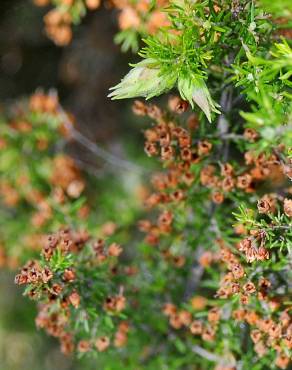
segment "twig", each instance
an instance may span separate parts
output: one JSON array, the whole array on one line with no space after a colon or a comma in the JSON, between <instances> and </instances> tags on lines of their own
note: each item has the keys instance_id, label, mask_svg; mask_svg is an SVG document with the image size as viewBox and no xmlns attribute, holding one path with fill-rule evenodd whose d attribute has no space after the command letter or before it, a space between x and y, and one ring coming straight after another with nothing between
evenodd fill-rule
<instances>
[{"instance_id":1,"label":"twig","mask_svg":"<svg viewBox=\"0 0 292 370\"><path fill-rule=\"evenodd\" d=\"M220 157L223 157L223 160L226 161L228 157L229 147L229 142L223 139L228 135L229 125L229 123L226 117L226 113L230 112L232 105L232 96L233 90L232 86L227 86L222 92L220 100L220 104L222 111L222 113L219 118L218 123L218 127L219 137L224 140L224 141L220 149Z\"/></svg>"},{"instance_id":2,"label":"twig","mask_svg":"<svg viewBox=\"0 0 292 370\"><path fill-rule=\"evenodd\" d=\"M198 259L199 259L204 249L203 247L199 245L193 254L193 257L194 261L191 267L187 278L185 290L183 296L184 300L189 300L190 296L194 294L198 287L204 272L204 268L198 263ZM207 213L208 224L206 227L208 230L212 228L211 227L209 221L211 219L212 219L216 209L216 205L212 202Z\"/></svg>"},{"instance_id":3,"label":"twig","mask_svg":"<svg viewBox=\"0 0 292 370\"><path fill-rule=\"evenodd\" d=\"M196 250L195 254L194 255L194 262L192 265L186 284L184 295L184 297L183 297L185 301L187 300L193 295L197 288L204 272L204 268L197 262L201 254L202 254L203 248L199 246Z\"/></svg>"},{"instance_id":4,"label":"twig","mask_svg":"<svg viewBox=\"0 0 292 370\"><path fill-rule=\"evenodd\" d=\"M197 345L196 345L192 347L192 351L197 354L206 359L212 362L215 362L223 365L227 367L232 367L236 366L235 361L231 361L231 359L228 359L210 352L201 347Z\"/></svg>"},{"instance_id":5,"label":"twig","mask_svg":"<svg viewBox=\"0 0 292 370\"><path fill-rule=\"evenodd\" d=\"M101 168L97 168L94 166L85 162L82 160L81 159L73 158L76 163L77 163L78 167L91 174L97 178L100 179L100 178L104 177L106 164Z\"/></svg>"},{"instance_id":6,"label":"twig","mask_svg":"<svg viewBox=\"0 0 292 370\"><path fill-rule=\"evenodd\" d=\"M120 158L102 148L83 135L83 134L74 127L70 120L68 116L59 104L58 112L66 128L70 133L72 138L82 145L91 152L98 157L102 159L111 165L129 171L135 171L141 173L146 172L144 168L141 167L126 160Z\"/></svg>"}]
</instances>

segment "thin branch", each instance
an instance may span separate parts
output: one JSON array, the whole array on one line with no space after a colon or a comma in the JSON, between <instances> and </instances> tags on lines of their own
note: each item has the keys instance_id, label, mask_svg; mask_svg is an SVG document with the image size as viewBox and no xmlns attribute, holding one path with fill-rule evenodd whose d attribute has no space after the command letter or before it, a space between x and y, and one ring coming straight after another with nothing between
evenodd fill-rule
<instances>
[{"instance_id":1,"label":"thin branch","mask_svg":"<svg viewBox=\"0 0 292 370\"><path fill-rule=\"evenodd\" d=\"M194 262L191 266L187 279L185 288L183 298L185 301L189 299L195 292L198 288L202 277L204 272L204 268L198 262L198 261L204 250L204 248L200 245L199 244L193 254L193 258ZM207 219L212 220L216 209L216 205L212 202L208 211L208 215ZM210 228L210 224L206 225L207 230L211 229Z\"/></svg>"},{"instance_id":2,"label":"thin branch","mask_svg":"<svg viewBox=\"0 0 292 370\"><path fill-rule=\"evenodd\" d=\"M99 179L103 177L104 177L106 171L105 170L106 165L105 165L101 168L97 168L94 166L80 159L78 159L74 157L74 161L77 163L78 167L82 169L86 172L94 176Z\"/></svg>"},{"instance_id":3,"label":"thin branch","mask_svg":"<svg viewBox=\"0 0 292 370\"><path fill-rule=\"evenodd\" d=\"M99 146L95 143L90 140L74 127L68 116L59 104L58 112L66 128L70 133L72 138L74 139L84 147L93 153L93 154L102 159L111 165L129 171L133 171L141 173L146 172L145 169L137 165L126 160L122 159Z\"/></svg>"},{"instance_id":4,"label":"thin branch","mask_svg":"<svg viewBox=\"0 0 292 370\"><path fill-rule=\"evenodd\" d=\"M228 359L210 352L201 347L197 345L196 345L192 347L192 351L197 354L206 359L212 362L215 362L221 364L225 366L234 367L235 365L235 361L231 361L231 359Z\"/></svg>"},{"instance_id":5,"label":"thin branch","mask_svg":"<svg viewBox=\"0 0 292 370\"><path fill-rule=\"evenodd\" d=\"M186 283L184 295L184 300L186 301L194 294L198 287L204 272L204 268L198 262L198 260L204 249L203 248L199 246L196 250L195 254L194 255L194 263L193 263Z\"/></svg>"},{"instance_id":6,"label":"thin branch","mask_svg":"<svg viewBox=\"0 0 292 370\"><path fill-rule=\"evenodd\" d=\"M219 152L220 157L225 161L227 160L229 151L229 142L223 138L228 135L229 127L229 122L226 116L230 111L232 106L232 102L233 88L232 86L227 86L227 87L223 89L220 100L220 104L222 111L222 113L219 118L218 123L218 127L219 137L224 140L220 149Z\"/></svg>"}]
</instances>

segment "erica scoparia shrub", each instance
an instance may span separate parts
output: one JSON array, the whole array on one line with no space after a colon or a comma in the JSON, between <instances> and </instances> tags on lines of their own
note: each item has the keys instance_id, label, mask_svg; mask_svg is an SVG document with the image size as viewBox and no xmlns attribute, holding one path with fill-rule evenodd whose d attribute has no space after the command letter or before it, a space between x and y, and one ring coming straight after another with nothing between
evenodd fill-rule
<instances>
[{"instance_id":1,"label":"erica scoparia shrub","mask_svg":"<svg viewBox=\"0 0 292 370\"><path fill-rule=\"evenodd\" d=\"M98 366L110 369L276 369L287 369L291 366L292 342L292 290L291 286L292 222L292 104L291 77L292 71L291 26L291 3L281 0L274 6L265 1L188 1L156 2L148 9L149 3L139 1L123 6L125 30L118 37L125 48L139 46L139 35L146 37L139 54L141 59L109 94L114 99L142 97L147 99L169 93L168 103L147 104L141 100L134 101L133 109L138 121L145 124L145 152L150 157L156 157L162 168L151 176L143 215L131 203L132 214L124 220L119 216L114 223L96 225L90 215L96 205L93 194L99 180L85 182L76 161L58 152L57 142L61 132L73 140L84 140L72 125L70 115L64 112L56 100L42 95L12 119L8 116L1 126L1 197L9 211L15 215L10 224L32 215L34 221L29 223L31 237L43 236L36 241L42 256L27 249L27 240L20 237L23 248L18 249L19 256L31 258L16 277L16 284L26 285L25 294L40 304L36 324L60 339L62 351L92 357ZM8 255L21 231L14 229L3 230L3 249ZM56 2L59 12L70 10L76 2ZM23 149L31 155L30 166L26 165L21 155ZM163 16L157 16L157 27L148 28L154 12ZM133 227L134 221L142 234L138 237ZM55 150L47 150L51 142ZM60 168L57 176L51 175Z\"/></svg>"}]
</instances>

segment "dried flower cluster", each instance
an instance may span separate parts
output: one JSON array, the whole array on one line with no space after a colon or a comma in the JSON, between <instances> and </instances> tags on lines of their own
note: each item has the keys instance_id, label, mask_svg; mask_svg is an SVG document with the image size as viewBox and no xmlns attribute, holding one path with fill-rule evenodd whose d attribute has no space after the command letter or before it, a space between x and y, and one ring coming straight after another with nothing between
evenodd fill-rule
<instances>
[{"instance_id":1,"label":"dried flower cluster","mask_svg":"<svg viewBox=\"0 0 292 370\"><path fill-rule=\"evenodd\" d=\"M123 44L123 49L126 50L130 47L134 50L138 48L138 39L139 35L153 34L158 31L161 27L170 25L167 16L162 9L170 3L165 0L160 0L154 3L147 0L143 0L131 1L127 0L121 1L113 0L109 0L104 3L109 8L114 8L118 10L118 25L121 32L117 37L117 41ZM101 0L59 0L56 2L52 2L55 8L51 9L44 17L46 35L53 40L56 45L65 46L71 42L73 34L72 29L72 25L79 23L87 11L92 11L98 9L101 5ZM35 5L42 7L46 7L51 4L51 0L34 0ZM127 41L128 37L132 37L131 42Z\"/></svg>"},{"instance_id":2,"label":"dried flower cluster","mask_svg":"<svg viewBox=\"0 0 292 370\"><path fill-rule=\"evenodd\" d=\"M90 241L90 237L86 231L73 231L69 229L63 229L47 238L42 250L43 259L28 261L15 278L16 284L26 285L25 295L39 302L39 310L36 320L37 327L45 329L47 333L59 339L62 351L66 354L76 351L83 353L95 350L101 352L105 351L112 345L119 347L126 345L129 326L127 322L119 320L119 313L125 310L127 302L118 284L116 271L117 259L122 251L122 247L113 243L107 246L104 240ZM84 326L88 327L86 336L83 335ZM94 303L95 311L90 309Z\"/></svg>"},{"instance_id":3,"label":"dried flower cluster","mask_svg":"<svg viewBox=\"0 0 292 370\"><path fill-rule=\"evenodd\" d=\"M53 3L56 7L48 12L44 17L45 27L46 32L47 36L53 40L56 45L63 46L69 44L72 39L72 24L76 24L80 21L80 17L84 16L87 10L94 10L100 7L101 0L59 0ZM51 4L51 0L33 0L36 6L45 7Z\"/></svg>"},{"instance_id":4,"label":"dried flower cluster","mask_svg":"<svg viewBox=\"0 0 292 370\"><path fill-rule=\"evenodd\" d=\"M0 193L1 201L7 210L1 228L3 247L3 259L6 260L6 265L16 266L18 260L22 260L24 244L31 249L38 249L45 234L51 231L52 225L56 224L56 217L61 214L60 226L66 217L77 216L81 219L87 219L89 212L89 208L83 195L85 188L85 180L73 159L64 153L55 152L56 145L62 140L70 138L70 134L58 112L59 103L56 95L46 95L41 92L37 92L29 100L15 106L13 114L7 121L1 122L1 129L0 140L2 144L0 151L0 159L3 164L0 169ZM5 249L5 245L13 233L13 229L8 233L3 232L12 221L9 209L18 209L25 225L21 235L15 242L15 245ZM71 212L71 207L83 197L82 203Z\"/></svg>"}]
</instances>

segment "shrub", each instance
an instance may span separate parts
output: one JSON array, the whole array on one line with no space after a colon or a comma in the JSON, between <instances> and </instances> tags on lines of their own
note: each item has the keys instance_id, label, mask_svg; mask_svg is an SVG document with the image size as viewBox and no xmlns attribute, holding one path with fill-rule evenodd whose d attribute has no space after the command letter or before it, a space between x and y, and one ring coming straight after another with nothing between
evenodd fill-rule
<instances>
[{"instance_id":1,"label":"shrub","mask_svg":"<svg viewBox=\"0 0 292 370\"><path fill-rule=\"evenodd\" d=\"M95 358L97 365L112 369L254 369L289 368L292 348L291 293L292 209L291 186L292 170L291 87L292 53L290 37L291 5L286 0L273 5L265 1L185 1L149 3L141 2L113 4L120 9L119 22L121 30L116 39L124 49L137 50L144 36L144 44L139 53L140 59L109 95L114 99L142 97L148 99L170 93L167 101L161 99L155 104L137 100L133 103L133 113L148 126L144 130L146 155L156 158L161 170L150 175L148 171L111 155L80 134L73 124L74 119L62 109L55 95L38 92L1 121L0 190L6 213L3 231L2 263L18 264L10 256L16 248L18 260L30 259L15 277L16 284L26 285L25 294L39 303L36 324L60 340L62 351ZM133 194L127 207L130 215L124 219L119 213L114 223L104 219L98 225L94 224L96 201L94 192L100 181L81 171L76 161L58 150L61 135L68 141L78 141L103 158L146 177L150 191L144 198L143 215ZM47 15L46 22L57 12L67 27L79 19L90 2L55 1L57 8ZM66 44L72 36L64 38L59 26L47 32L58 44ZM20 224L41 251L41 255L31 249ZM134 223L143 236L134 231ZM48 3L36 1L40 6Z\"/></svg>"}]
</instances>

